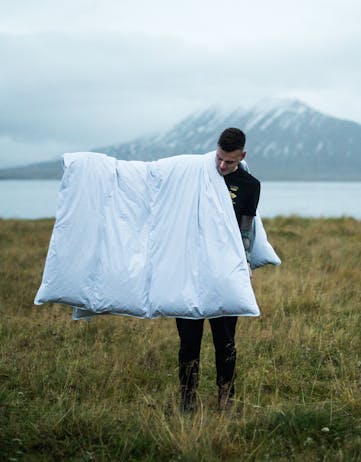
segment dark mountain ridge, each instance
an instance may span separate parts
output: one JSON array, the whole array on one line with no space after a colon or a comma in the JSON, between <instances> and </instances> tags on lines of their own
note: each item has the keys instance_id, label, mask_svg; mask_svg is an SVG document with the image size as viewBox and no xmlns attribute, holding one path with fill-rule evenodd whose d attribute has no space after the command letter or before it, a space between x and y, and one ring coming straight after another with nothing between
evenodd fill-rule
<instances>
[{"instance_id":1,"label":"dark mountain ridge","mask_svg":"<svg viewBox=\"0 0 361 462\"><path fill-rule=\"evenodd\" d=\"M215 149L219 134L227 127L234 126L243 129L247 136L247 160L254 175L263 180L348 181L361 181L361 125L351 121L343 120L323 114L296 100L274 100L269 102L263 102L248 110L240 109L226 111L215 107L189 116L163 134L138 138L131 142L94 149L94 152L102 152L120 159L148 161L175 155L205 153ZM62 174L62 160L0 170L0 179L21 178L45 179L60 178Z\"/></svg>"}]
</instances>

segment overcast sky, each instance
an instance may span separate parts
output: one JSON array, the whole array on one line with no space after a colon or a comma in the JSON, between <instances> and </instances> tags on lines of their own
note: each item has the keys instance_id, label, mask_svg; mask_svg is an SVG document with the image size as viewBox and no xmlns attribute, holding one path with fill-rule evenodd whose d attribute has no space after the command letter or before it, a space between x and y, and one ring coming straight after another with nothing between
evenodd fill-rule
<instances>
[{"instance_id":1,"label":"overcast sky","mask_svg":"<svg viewBox=\"0 0 361 462\"><path fill-rule=\"evenodd\" d=\"M324 112L361 123L361 51L361 2L357 0L256 0L244 2L240 0L184 0L175 2L163 0L61 0L0 0L0 167L56 158L63 152L82 150L130 140L137 136L167 129L191 112L216 104L246 107L268 97L295 97Z\"/></svg>"}]
</instances>

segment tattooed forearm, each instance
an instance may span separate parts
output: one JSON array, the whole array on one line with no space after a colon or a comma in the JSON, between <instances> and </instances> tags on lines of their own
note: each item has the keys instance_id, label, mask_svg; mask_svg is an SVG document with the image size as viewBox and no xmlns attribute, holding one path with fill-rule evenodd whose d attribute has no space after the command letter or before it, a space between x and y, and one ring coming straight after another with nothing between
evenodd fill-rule
<instances>
[{"instance_id":1,"label":"tattooed forearm","mask_svg":"<svg viewBox=\"0 0 361 462\"><path fill-rule=\"evenodd\" d=\"M248 262L250 262L250 257L253 245L254 239L254 235L253 218L255 217L249 216L242 216L240 225L240 229L243 243L246 255L247 261Z\"/></svg>"}]
</instances>

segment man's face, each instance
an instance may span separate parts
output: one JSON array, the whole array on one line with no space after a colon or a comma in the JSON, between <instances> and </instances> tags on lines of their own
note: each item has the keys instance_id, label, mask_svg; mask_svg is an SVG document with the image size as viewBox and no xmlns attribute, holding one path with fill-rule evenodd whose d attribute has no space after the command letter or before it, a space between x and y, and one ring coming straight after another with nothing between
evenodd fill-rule
<instances>
[{"instance_id":1,"label":"man's face","mask_svg":"<svg viewBox=\"0 0 361 462\"><path fill-rule=\"evenodd\" d=\"M246 153L240 149L230 152L223 151L219 145L216 152L216 163L218 172L223 176L228 174L236 170L237 170L238 164L245 156Z\"/></svg>"}]
</instances>

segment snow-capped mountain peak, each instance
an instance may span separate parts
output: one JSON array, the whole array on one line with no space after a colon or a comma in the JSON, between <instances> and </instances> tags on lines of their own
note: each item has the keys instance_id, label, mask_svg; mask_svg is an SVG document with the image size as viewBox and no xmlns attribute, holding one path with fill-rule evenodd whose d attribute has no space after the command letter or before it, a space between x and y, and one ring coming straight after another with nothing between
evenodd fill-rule
<instances>
[{"instance_id":1,"label":"snow-capped mountain peak","mask_svg":"<svg viewBox=\"0 0 361 462\"><path fill-rule=\"evenodd\" d=\"M219 135L226 127L240 127L246 134L247 140L246 144L247 160L252 172L262 180L361 180L361 125L354 122L342 120L322 113L297 100L285 98L267 99L246 110L240 105L230 109L222 109L216 106L191 114L168 131L153 136L141 137L131 142L94 149L98 152L104 152L121 159L132 160L152 160L173 155L205 153L215 149ZM0 178L26 178L26 171L31 171L31 177L41 178L42 163L30 169L11 169L0 171ZM53 165L57 176L61 176L61 165L59 161ZM52 163L43 163L48 178Z\"/></svg>"}]
</instances>

